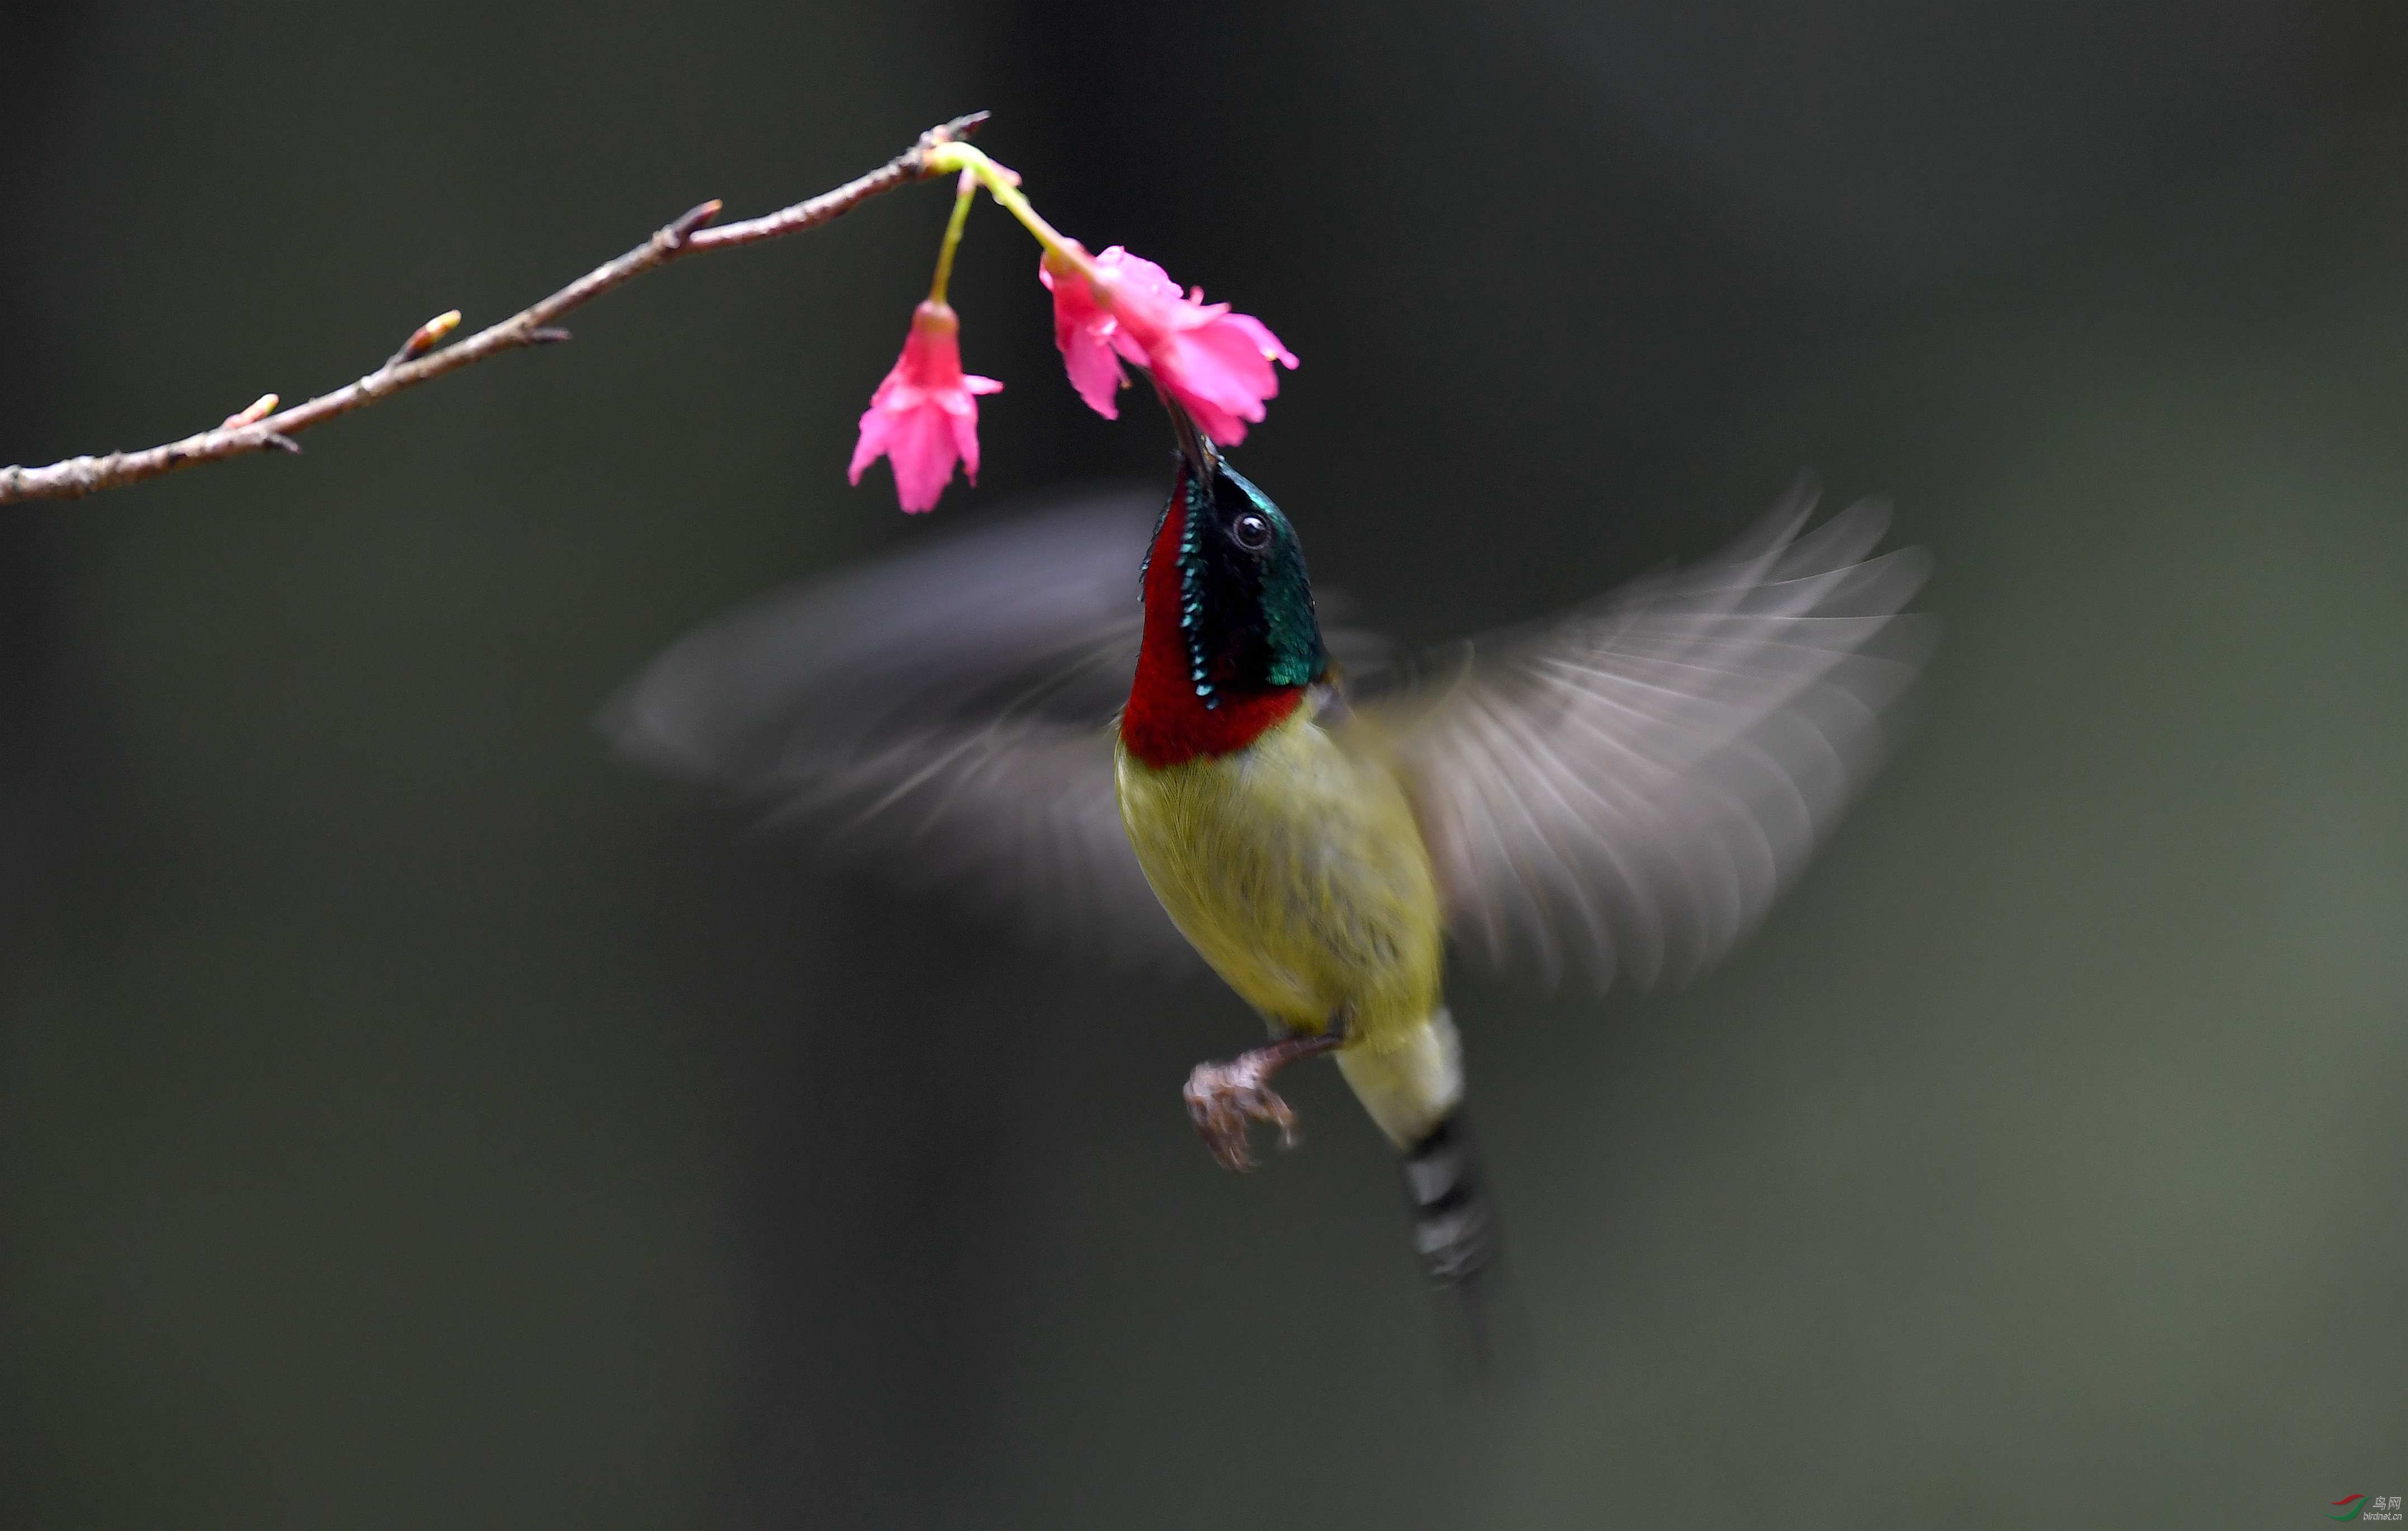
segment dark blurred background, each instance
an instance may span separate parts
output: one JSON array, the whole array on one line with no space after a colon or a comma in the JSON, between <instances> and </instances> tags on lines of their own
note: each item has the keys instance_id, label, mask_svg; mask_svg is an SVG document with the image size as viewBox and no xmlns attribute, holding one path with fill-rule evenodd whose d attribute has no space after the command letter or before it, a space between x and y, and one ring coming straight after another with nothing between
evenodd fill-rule
<instances>
[{"instance_id":1,"label":"dark blurred background","mask_svg":"<svg viewBox=\"0 0 2408 1531\"><path fill-rule=\"evenodd\" d=\"M1062 382L1029 242L982 207L955 285L969 366L1010 384L984 405L984 482L906 523L883 469L845 487L853 425L924 288L947 198L919 188L800 237L655 275L577 316L574 345L493 362L311 435L304 458L245 460L0 523L0 1517L24 1526L1018 1526L2309 1525L2343 1495L2407 1493L2408 1138L2408 26L2393 0L1562 5L870 6L733 0L617 9L506 0L380 7L209 2L0 9L0 463L147 444L355 377L437 310L499 318L711 194L748 213L836 184L963 109L1066 230L1133 248L1268 320L1304 360L1240 460L1299 521L1318 576L1413 639L1514 621L1719 543L1810 463L1840 496L1894 494L1948 633L1906 747L1770 923L1726 968L1678 995L1541 1001L1467 973L1455 986L1537 1365L1520 1390L1484 1400L1452 1383L1382 1146L1326 1071L1298 1085L1310 1146L1244 1181L1210 1164L1178 1107L1185 1068L1257 1035L1218 987L1092 971L853 877L609 759L591 716L667 640L750 594L1054 487L1161 471L1167 438L1143 408L1108 426Z\"/></svg>"}]
</instances>

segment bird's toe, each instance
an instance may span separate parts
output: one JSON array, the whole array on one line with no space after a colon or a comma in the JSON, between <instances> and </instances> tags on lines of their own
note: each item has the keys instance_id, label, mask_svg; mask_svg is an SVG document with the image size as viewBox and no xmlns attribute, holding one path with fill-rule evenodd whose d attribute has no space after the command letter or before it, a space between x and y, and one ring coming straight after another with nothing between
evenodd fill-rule
<instances>
[{"instance_id":1,"label":"bird's toe","mask_svg":"<svg viewBox=\"0 0 2408 1531\"><path fill-rule=\"evenodd\" d=\"M1256 1163L1249 1139L1249 1126L1258 1121L1277 1127L1283 1147L1294 1148L1298 1140L1296 1113L1266 1082L1267 1072L1251 1057L1227 1062L1200 1064L1193 1070L1182 1093L1192 1120L1211 1153L1225 1167L1241 1171L1253 1168Z\"/></svg>"}]
</instances>

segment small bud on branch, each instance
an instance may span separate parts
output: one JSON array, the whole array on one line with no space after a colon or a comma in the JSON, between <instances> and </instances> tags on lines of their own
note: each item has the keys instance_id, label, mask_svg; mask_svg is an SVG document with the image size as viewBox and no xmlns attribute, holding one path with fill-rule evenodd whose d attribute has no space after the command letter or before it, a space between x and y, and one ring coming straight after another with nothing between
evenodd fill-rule
<instances>
[{"instance_id":1,"label":"small bud on branch","mask_svg":"<svg viewBox=\"0 0 2408 1531\"><path fill-rule=\"evenodd\" d=\"M279 395L272 392L262 395L243 410L225 419L219 429L231 430L254 423L274 411L280 403Z\"/></svg>"},{"instance_id":2,"label":"small bud on branch","mask_svg":"<svg viewBox=\"0 0 2408 1531\"><path fill-rule=\"evenodd\" d=\"M420 355L435 347L460 323L462 316L460 309L452 309L427 321L411 333L385 365L389 367Z\"/></svg>"}]
</instances>

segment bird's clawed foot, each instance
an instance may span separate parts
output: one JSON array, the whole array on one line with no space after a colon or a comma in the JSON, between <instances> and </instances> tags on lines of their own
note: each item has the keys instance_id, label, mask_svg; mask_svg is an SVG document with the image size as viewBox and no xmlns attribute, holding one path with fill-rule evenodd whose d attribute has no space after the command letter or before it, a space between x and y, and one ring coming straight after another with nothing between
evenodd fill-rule
<instances>
[{"instance_id":1,"label":"bird's clawed foot","mask_svg":"<svg viewBox=\"0 0 2408 1531\"><path fill-rule=\"evenodd\" d=\"M1263 1122L1278 1127L1283 1147L1292 1149L1298 1143L1295 1112L1267 1082L1274 1066L1258 1052L1250 1052L1225 1063L1208 1063L1197 1065L1182 1091L1188 1110L1209 1150L1225 1167L1243 1172L1256 1164L1249 1140L1250 1123Z\"/></svg>"},{"instance_id":2,"label":"bird's clawed foot","mask_svg":"<svg viewBox=\"0 0 2408 1531\"><path fill-rule=\"evenodd\" d=\"M1341 1039L1334 1035L1294 1037L1246 1052L1226 1062L1199 1064L1192 1072L1182 1093L1191 1117L1215 1159L1229 1170L1246 1171L1257 1164L1249 1142L1250 1123L1262 1121L1278 1128L1283 1148L1293 1149L1299 1141L1295 1112L1268 1084L1269 1075L1297 1059L1338 1048Z\"/></svg>"}]
</instances>

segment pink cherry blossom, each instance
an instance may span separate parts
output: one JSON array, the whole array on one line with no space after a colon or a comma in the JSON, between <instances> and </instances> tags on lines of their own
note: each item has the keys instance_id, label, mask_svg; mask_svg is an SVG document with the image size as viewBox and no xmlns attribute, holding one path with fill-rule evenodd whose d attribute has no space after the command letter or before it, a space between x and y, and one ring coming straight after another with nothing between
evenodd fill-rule
<instances>
[{"instance_id":1,"label":"pink cherry blossom","mask_svg":"<svg viewBox=\"0 0 2408 1531\"><path fill-rule=\"evenodd\" d=\"M1247 422L1265 419L1264 401L1278 393L1274 359L1293 370L1298 362L1266 326L1250 315L1231 313L1227 304L1205 304L1200 287L1184 296L1161 267L1115 245L1092 259L1086 275L1073 257L1051 250L1040 264L1039 279L1054 295L1056 339L1073 386L1090 406L1108 419L1118 416L1114 393L1126 381L1122 361L1147 367L1167 393L1188 409L1206 435L1225 446L1243 441Z\"/></svg>"},{"instance_id":2,"label":"pink cherry blossom","mask_svg":"<svg viewBox=\"0 0 2408 1531\"><path fill-rule=\"evenodd\" d=\"M900 357L877 389L859 422L860 436L849 468L849 480L856 485L868 465L883 454L890 461L902 509L912 514L932 509L951 479L957 459L973 485L979 465L976 395L997 392L1004 386L997 380L963 373L958 348L959 321L947 304L928 300L917 306Z\"/></svg>"}]
</instances>

